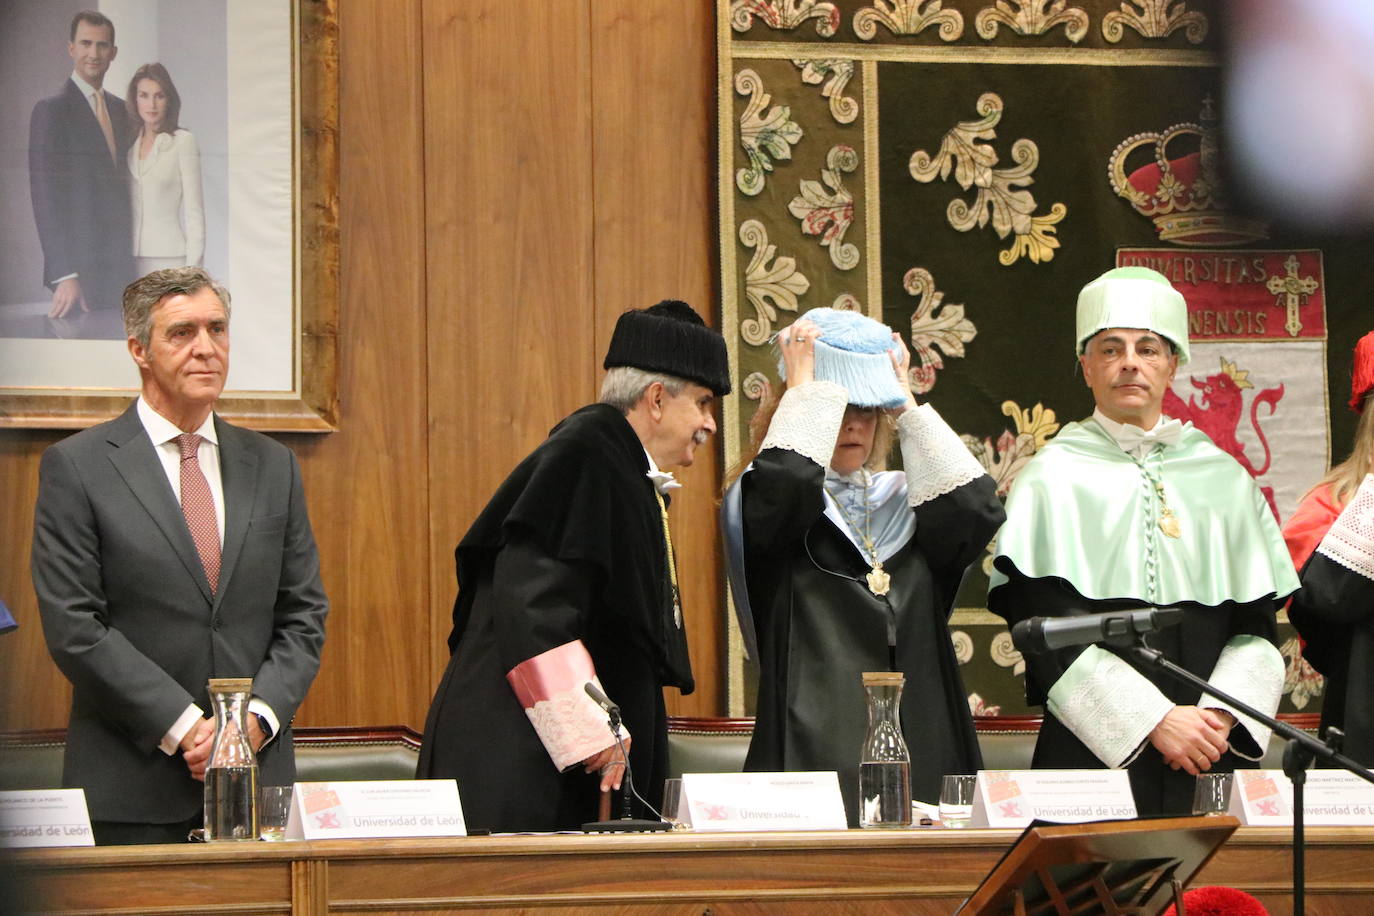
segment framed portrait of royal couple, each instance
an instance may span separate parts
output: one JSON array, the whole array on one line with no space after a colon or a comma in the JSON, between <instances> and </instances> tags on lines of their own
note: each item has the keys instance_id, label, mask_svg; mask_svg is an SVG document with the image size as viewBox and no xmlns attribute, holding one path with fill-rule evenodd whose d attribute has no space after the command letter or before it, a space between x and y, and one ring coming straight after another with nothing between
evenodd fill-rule
<instances>
[{"instance_id":1,"label":"framed portrait of royal couple","mask_svg":"<svg viewBox=\"0 0 1374 916\"><path fill-rule=\"evenodd\" d=\"M120 303L124 286L152 270L200 265L231 292L233 360L220 412L258 430L326 431L336 428L337 239L337 24L333 4L296 0L13 0L0 9L0 65L8 88L0 105L0 308L0 427L81 428L118 414L140 387L137 369L128 355Z\"/></svg>"}]
</instances>

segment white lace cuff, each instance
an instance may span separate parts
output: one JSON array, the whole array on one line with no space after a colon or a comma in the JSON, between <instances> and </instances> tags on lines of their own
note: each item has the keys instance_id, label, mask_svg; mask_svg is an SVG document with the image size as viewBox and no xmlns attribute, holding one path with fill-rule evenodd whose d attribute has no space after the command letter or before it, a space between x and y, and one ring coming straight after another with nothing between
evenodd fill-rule
<instances>
[{"instance_id":1,"label":"white lace cuff","mask_svg":"<svg viewBox=\"0 0 1374 916\"><path fill-rule=\"evenodd\" d=\"M1208 681L1216 688L1271 716L1277 711L1281 697L1285 675L1285 663L1281 653L1267 640L1253 635L1239 635L1230 639L1222 651ZM1260 750L1257 756L1246 755L1232 743L1231 751L1245 759L1258 760L1262 758L1271 734L1270 730L1253 719L1214 697L1204 695L1199 701L1199 706L1228 711L1254 740Z\"/></svg>"},{"instance_id":2,"label":"white lace cuff","mask_svg":"<svg viewBox=\"0 0 1374 916\"><path fill-rule=\"evenodd\" d=\"M834 453L847 402L847 393L843 387L833 382L816 380L785 390L760 449L777 448L789 450L804 456L823 468L828 466Z\"/></svg>"},{"instance_id":3,"label":"white lace cuff","mask_svg":"<svg viewBox=\"0 0 1374 916\"><path fill-rule=\"evenodd\" d=\"M1364 479L1354 496L1337 518L1316 549L1320 553L1346 568L1370 580L1374 580L1374 474L1368 474Z\"/></svg>"},{"instance_id":4,"label":"white lace cuff","mask_svg":"<svg viewBox=\"0 0 1374 916\"><path fill-rule=\"evenodd\" d=\"M1048 692L1046 709L1057 718L1107 766L1115 768L1126 765L1138 752L1154 728L1174 706L1151 682L1118 656L1094 646L1088 646Z\"/></svg>"},{"instance_id":5,"label":"white lace cuff","mask_svg":"<svg viewBox=\"0 0 1374 916\"><path fill-rule=\"evenodd\" d=\"M948 493L984 475L986 471L959 437L929 404L923 404L912 410L907 410L898 417L897 424L904 467L907 481L909 504L914 508Z\"/></svg>"},{"instance_id":6,"label":"white lace cuff","mask_svg":"<svg viewBox=\"0 0 1374 916\"><path fill-rule=\"evenodd\" d=\"M521 663L507 673L507 679L556 768L562 771L602 751L613 743L606 712L584 691L588 681L601 688L588 653L579 639L556 647ZM629 733L622 725L618 733L623 737Z\"/></svg>"}]
</instances>

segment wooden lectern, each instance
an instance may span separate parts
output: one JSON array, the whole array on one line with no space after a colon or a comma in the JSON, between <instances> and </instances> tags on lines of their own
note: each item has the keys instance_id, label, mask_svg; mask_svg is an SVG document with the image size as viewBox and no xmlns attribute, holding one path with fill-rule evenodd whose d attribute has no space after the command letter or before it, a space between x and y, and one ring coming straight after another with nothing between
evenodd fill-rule
<instances>
[{"instance_id":1,"label":"wooden lectern","mask_svg":"<svg viewBox=\"0 0 1374 916\"><path fill-rule=\"evenodd\" d=\"M977 916L1008 914L1012 916L1085 916L1090 913L1111 916L1155 916L1175 902L1179 916L1186 916L1181 899L1183 889L1240 824L1235 817L1214 815L1061 825L1031 825L956 913Z\"/></svg>"}]
</instances>

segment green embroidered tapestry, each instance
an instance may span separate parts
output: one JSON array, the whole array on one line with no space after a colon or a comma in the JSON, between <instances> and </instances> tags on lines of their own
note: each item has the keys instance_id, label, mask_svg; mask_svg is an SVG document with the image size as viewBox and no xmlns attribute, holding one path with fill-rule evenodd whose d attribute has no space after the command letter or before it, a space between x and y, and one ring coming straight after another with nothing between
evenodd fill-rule
<instances>
[{"instance_id":1,"label":"green embroidered tapestry","mask_svg":"<svg viewBox=\"0 0 1374 916\"><path fill-rule=\"evenodd\" d=\"M1073 340L1075 295L1087 281L1115 265L1142 264L1163 271L1188 298L1193 360L1179 372L1165 410L1195 423L1254 474L1277 518L1286 519L1309 486L1348 450L1355 417L1345 410L1352 344L1374 324L1363 298L1374 276L1369 239L1314 238L1239 212L1227 194L1220 3L1191 0L718 0L719 207L723 316L739 398L725 399L726 465L733 465L748 442L748 422L776 369L771 337L810 307L859 309L901 332L913 349L912 386L948 420L1005 493L1026 461L1065 423L1089 415L1093 401L1077 370ZM975 713L1023 714L1022 663L999 619L984 611L989 554L964 581L951 629ZM1302 661L1295 633L1282 617L1281 643L1289 668L1282 711L1317 712L1322 680ZM738 715L752 708L752 676L731 622L730 710Z\"/></svg>"}]
</instances>

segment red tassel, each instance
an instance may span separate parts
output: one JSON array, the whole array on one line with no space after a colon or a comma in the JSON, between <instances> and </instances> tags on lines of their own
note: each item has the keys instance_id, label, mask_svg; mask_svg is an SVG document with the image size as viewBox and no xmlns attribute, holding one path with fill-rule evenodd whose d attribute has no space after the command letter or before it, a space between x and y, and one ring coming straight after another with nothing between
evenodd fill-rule
<instances>
[{"instance_id":1,"label":"red tassel","mask_svg":"<svg viewBox=\"0 0 1374 916\"><path fill-rule=\"evenodd\" d=\"M1258 899L1247 893L1233 888L1214 886L1194 889L1185 892L1183 898L1188 916L1270 916ZM1171 904L1162 916L1176 916L1176 908Z\"/></svg>"}]
</instances>

